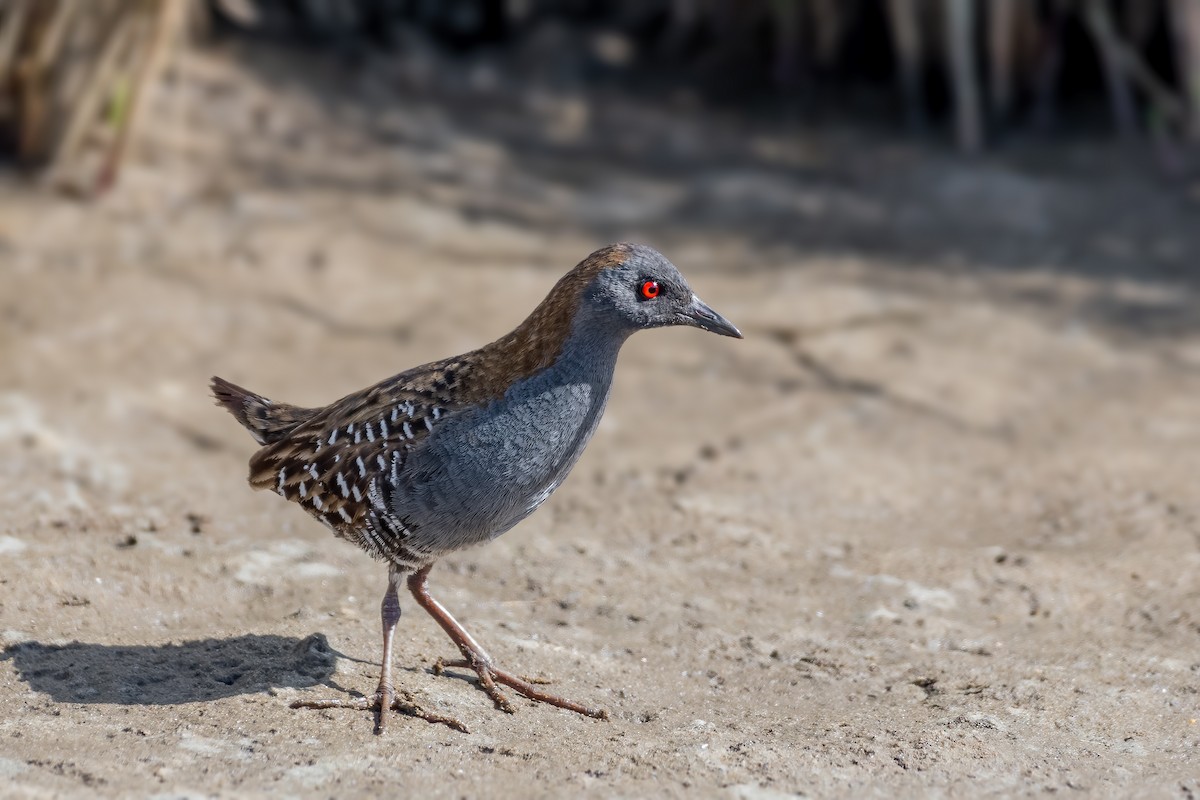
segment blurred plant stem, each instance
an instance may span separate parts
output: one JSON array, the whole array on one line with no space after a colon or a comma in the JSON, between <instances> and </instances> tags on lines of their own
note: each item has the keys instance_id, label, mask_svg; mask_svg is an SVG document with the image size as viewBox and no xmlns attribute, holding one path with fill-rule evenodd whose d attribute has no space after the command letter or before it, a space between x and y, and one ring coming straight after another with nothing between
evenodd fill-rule
<instances>
[{"instance_id":1,"label":"blurred plant stem","mask_svg":"<svg viewBox=\"0 0 1200 800\"><path fill-rule=\"evenodd\" d=\"M1178 70L1188 111L1188 137L1195 143L1200 143L1200 0L1170 0L1171 23L1173 28Z\"/></svg>"},{"instance_id":2,"label":"blurred plant stem","mask_svg":"<svg viewBox=\"0 0 1200 800\"><path fill-rule=\"evenodd\" d=\"M18 163L89 194L110 187L130 144L145 88L159 78L168 48L177 40L190 0L10 0L0 5L0 127L13 144Z\"/></svg>"}]
</instances>

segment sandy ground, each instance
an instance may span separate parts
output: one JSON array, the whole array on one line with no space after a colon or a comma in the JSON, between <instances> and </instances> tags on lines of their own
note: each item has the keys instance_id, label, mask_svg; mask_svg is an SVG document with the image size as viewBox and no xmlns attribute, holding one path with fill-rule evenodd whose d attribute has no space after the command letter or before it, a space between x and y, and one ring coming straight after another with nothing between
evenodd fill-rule
<instances>
[{"instance_id":1,"label":"sandy ground","mask_svg":"<svg viewBox=\"0 0 1200 800\"><path fill-rule=\"evenodd\" d=\"M211 55L189 59L117 193L90 205L9 182L0 195L0 632L0 772L9 796L709 796L730 798L948 796L1200 796L1200 313L1196 311L1197 192L1101 146L967 163L903 143L768 129L750 134L718 115L548 89L515 102L484 67L431 85L430 55L417 53L394 75L323 72L278 55L239 68ZM289 700L373 689L384 569L281 500L244 484L253 443L205 393L212 373L297 404L320 404L408 366L482 344L516 324L560 274L596 246L618 237L655 243L681 267L704 298L744 328L743 343L686 330L641 333L625 348L608 416L573 476L539 513L493 544L446 559L433 572L431 587L506 666L555 679L555 691L610 710L607 723L520 701L515 715L499 713L466 675L435 677L431 665L453 650L433 622L407 603L398 638L398 681L428 707L460 718L470 735L405 717L375 738L367 714L289 710Z\"/></svg>"}]
</instances>

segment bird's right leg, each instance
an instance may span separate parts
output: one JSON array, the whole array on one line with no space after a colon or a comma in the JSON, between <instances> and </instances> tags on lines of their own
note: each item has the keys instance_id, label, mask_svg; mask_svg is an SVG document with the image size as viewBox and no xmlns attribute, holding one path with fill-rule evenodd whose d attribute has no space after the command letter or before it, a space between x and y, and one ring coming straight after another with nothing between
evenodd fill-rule
<instances>
[{"instance_id":1,"label":"bird's right leg","mask_svg":"<svg viewBox=\"0 0 1200 800\"><path fill-rule=\"evenodd\" d=\"M391 711L399 711L425 720L432 723L440 723L464 732L468 732L465 726L457 720L428 712L415 703L410 693L404 690L398 698L392 682L392 651L395 629L401 614L396 585L405 579L405 574L394 568L389 571L389 582L381 606L383 645L381 677L373 698L357 698L353 700L330 700L296 701L291 704L292 709L301 707L318 709L345 708L360 710L375 710L377 715L374 733L378 735L384 732Z\"/></svg>"},{"instance_id":2,"label":"bird's right leg","mask_svg":"<svg viewBox=\"0 0 1200 800\"><path fill-rule=\"evenodd\" d=\"M446 662L439 660L434 671L438 673L445 667L459 667L472 669L478 676L481 687L501 710L512 713L515 709L497 684L508 686L527 698L597 719L608 719L607 712L602 709L591 708L541 690L535 684L547 682L522 677L500 669L482 647L427 590L426 580L432 565L428 565L409 576L408 587L418 604L428 612L458 647L464 659Z\"/></svg>"}]
</instances>

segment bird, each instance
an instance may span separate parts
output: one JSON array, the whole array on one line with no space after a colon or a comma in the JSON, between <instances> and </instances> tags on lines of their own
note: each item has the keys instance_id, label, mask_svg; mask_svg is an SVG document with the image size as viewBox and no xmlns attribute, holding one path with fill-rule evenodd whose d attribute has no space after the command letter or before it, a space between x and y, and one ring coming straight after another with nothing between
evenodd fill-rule
<instances>
[{"instance_id":1,"label":"bird","mask_svg":"<svg viewBox=\"0 0 1200 800\"><path fill-rule=\"evenodd\" d=\"M462 658L437 662L435 673L447 667L471 670L498 710L515 711L502 686L532 700L594 718L607 719L606 712L546 692L538 681L504 670L429 592L426 581L434 562L447 554L494 539L533 513L567 477L594 433L607 404L619 350L633 332L669 326L689 326L725 336L743 338L738 328L698 298L677 268L657 250L642 244L616 243L595 250L562 277L522 323L506 335L475 350L409 369L319 408L305 408L277 402L218 377L211 378L212 396L262 445L249 461L249 483L255 489L274 491L388 566L388 583L381 605L382 652L380 681L372 697L294 702L292 707L356 709L375 712L375 734L383 733L392 710L466 730L459 721L421 709L408 691L397 693L392 681L393 636L401 613L399 594L404 587L455 643Z\"/></svg>"}]
</instances>

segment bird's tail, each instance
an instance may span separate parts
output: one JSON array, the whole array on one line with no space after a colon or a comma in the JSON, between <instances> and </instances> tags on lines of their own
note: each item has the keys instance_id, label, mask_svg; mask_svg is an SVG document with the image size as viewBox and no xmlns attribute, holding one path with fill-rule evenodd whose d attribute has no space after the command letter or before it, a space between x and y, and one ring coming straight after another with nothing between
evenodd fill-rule
<instances>
[{"instance_id":1,"label":"bird's tail","mask_svg":"<svg viewBox=\"0 0 1200 800\"><path fill-rule=\"evenodd\" d=\"M266 445L283 439L288 433L317 413L318 409L303 408L275 402L214 375L211 381L212 392L218 404L230 412L237 420L261 444Z\"/></svg>"}]
</instances>

